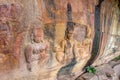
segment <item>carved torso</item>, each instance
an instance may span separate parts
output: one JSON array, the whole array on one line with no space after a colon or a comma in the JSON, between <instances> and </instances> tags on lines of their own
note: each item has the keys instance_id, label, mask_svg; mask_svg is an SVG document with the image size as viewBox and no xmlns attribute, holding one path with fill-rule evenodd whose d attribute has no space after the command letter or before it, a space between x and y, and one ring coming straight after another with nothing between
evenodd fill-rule
<instances>
[{"instance_id":1,"label":"carved torso","mask_svg":"<svg viewBox=\"0 0 120 80\"><path fill-rule=\"evenodd\" d=\"M75 49L76 41L74 40L64 40L64 56L66 63L70 63L75 57L76 53L75 54Z\"/></svg>"},{"instance_id":2,"label":"carved torso","mask_svg":"<svg viewBox=\"0 0 120 80\"><path fill-rule=\"evenodd\" d=\"M45 53L45 51L46 45L44 41L43 43L36 43L29 45L31 46L33 50L32 49L32 53L31 57L34 62L34 60L38 60L42 57L40 55L41 53Z\"/></svg>"}]
</instances>

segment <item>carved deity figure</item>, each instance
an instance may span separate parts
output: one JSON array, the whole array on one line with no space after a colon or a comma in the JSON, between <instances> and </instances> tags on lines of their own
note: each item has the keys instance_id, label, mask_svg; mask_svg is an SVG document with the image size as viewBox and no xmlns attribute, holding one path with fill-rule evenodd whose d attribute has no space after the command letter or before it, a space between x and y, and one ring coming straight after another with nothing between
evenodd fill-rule
<instances>
[{"instance_id":1,"label":"carved deity figure","mask_svg":"<svg viewBox=\"0 0 120 80\"><path fill-rule=\"evenodd\" d=\"M9 10L8 11L8 6L6 5L1 5L0 8L0 52L6 54L10 53L9 52L9 48L8 48L11 38L11 29L9 25L8 16L7 18L7 13Z\"/></svg>"},{"instance_id":2,"label":"carved deity figure","mask_svg":"<svg viewBox=\"0 0 120 80\"><path fill-rule=\"evenodd\" d=\"M78 71L81 71L86 64L89 59L91 55L90 54L91 39L89 34L91 34L87 32L86 34L87 34L85 39L83 41L79 42L76 40L75 40L73 36L74 36L74 27L67 27L65 34L65 36L64 40L61 41L60 45L56 45L55 48L56 57L57 61L63 65L65 67L63 67L59 70L62 71L58 74L66 73L64 72L69 73L69 71L71 75L71 73L76 74L77 74Z\"/></svg>"},{"instance_id":3,"label":"carved deity figure","mask_svg":"<svg viewBox=\"0 0 120 80\"><path fill-rule=\"evenodd\" d=\"M39 71L41 64L42 66L46 64L47 64L47 63L49 59L49 53L48 55L49 46L48 42L43 39L43 32L42 28L35 28L31 31L33 31L31 35L32 41L29 45L28 44L25 50L25 53L26 61L28 65L27 67L29 71L34 71L35 69L35 72Z\"/></svg>"},{"instance_id":4,"label":"carved deity figure","mask_svg":"<svg viewBox=\"0 0 120 80\"><path fill-rule=\"evenodd\" d=\"M71 63L73 59L77 59L78 58L77 53L78 49L77 51L77 41L74 39L73 38L74 28L72 27L68 27L66 30L65 36L64 40L61 41L60 47L57 47L55 48L56 56L57 61L63 64L70 64Z\"/></svg>"}]
</instances>

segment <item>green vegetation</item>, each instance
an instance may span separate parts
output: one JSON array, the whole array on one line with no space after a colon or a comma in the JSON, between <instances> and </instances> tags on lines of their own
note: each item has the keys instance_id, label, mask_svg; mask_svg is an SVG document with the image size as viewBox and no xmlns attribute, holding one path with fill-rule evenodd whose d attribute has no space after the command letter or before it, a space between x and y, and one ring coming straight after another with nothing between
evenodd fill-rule
<instances>
[{"instance_id":1,"label":"green vegetation","mask_svg":"<svg viewBox=\"0 0 120 80\"><path fill-rule=\"evenodd\" d=\"M117 57L113 59L113 61L117 61L120 60L120 55L118 56Z\"/></svg>"},{"instance_id":2,"label":"green vegetation","mask_svg":"<svg viewBox=\"0 0 120 80\"><path fill-rule=\"evenodd\" d=\"M95 74L97 70L96 69L95 67L88 66L85 68L86 72Z\"/></svg>"}]
</instances>

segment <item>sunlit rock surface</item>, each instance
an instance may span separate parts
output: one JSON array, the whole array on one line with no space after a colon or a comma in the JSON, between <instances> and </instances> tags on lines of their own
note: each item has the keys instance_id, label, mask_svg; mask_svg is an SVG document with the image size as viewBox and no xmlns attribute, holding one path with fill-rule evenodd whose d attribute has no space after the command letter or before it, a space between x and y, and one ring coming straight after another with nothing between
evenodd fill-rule
<instances>
[{"instance_id":1,"label":"sunlit rock surface","mask_svg":"<svg viewBox=\"0 0 120 80\"><path fill-rule=\"evenodd\" d=\"M111 60L120 55L120 45L119 47L120 41L120 35L119 33L120 29L119 31L120 25L119 26L120 22L120 13L119 2L117 1L113 1L105 0L101 3L100 16L100 35L101 33L100 37L99 50L97 58L94 63L93 65L98 65L109 62Z\"/></svg>"},{"instance_id":2,"label":"sunlit rock surface","mask_svg":"<svg viewBox=\"0 0 120 80\"><path fill-rule=\"evenodd\" d=\"M77 78L77 80L119 80L120 78L119 67L120 69L120 60L118 61L110 61L110 62L106 64L106 63L97 67L95 67L97 71L96 72L95 74L91 73L86 73Z\"/></svg>"},{"instance_id":3,"label":"sunlit rock surface","mask_svg":"<svg viewBox=\"0 0 120 80\"><path fill-rule=\"evenodd\" d=\"M95 17L96 10L95 8L100 2L96 0L0 0L0 79L3 80L37 80L35 79L42 80L74 80L81 74L82 70L89 60L90 62L94 62L93 65L99 65L103 63L107 62L114 58L114 57L119 55L119 44L120 42L119 37L120 33L119 29L119 13L118 15L119 10L117 2L113 2L108 0L102 1L100 9L101 9L100 13L100 17L98 18L100 26L99 27L99 31L100 35L97 41L95 36L98 29L96 27L96 15ZM96 45L98 50L97 52L93 53L95 45L95 41L100 45ZM93 59L93 54L95 56ZM107 6L106 4L107 1Z\"/></svg>"}]
</instances>

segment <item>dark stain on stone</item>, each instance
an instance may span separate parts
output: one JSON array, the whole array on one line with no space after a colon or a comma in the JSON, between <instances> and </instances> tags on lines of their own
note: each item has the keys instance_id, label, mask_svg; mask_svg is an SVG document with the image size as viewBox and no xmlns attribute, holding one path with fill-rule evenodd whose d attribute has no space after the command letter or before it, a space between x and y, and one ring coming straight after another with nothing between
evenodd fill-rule
<instances>
[{"instance_id":1,"label":"dark stain on stone","mask_svg":"<svg viewBox=\"0 0 120 80\"><path fill-rule=\"evenodd\" d=\"M118 0L118 5L120 11L120 0Z\"/></svg>"},{"instance_id":2,"label":"dark stain on stone","mask_svg":"<svg viewBox=\"0 0 120 80\"><path fill-rule=\"evenodd\" d=\"M95 23L94 21L95 25L94 23L95 34L93 42L91 54L92 56L86 65L90 65L96 60L99 55L99 51L100 39L101 32L100 31L100 17L101 5L104 0L99 0L98 6L97 4L95 7Z\"/></svg>"},{"instance_id":3,"label":"dark stain on stone","mask_svg":"<svg viewBox=\"0 0 120 80\"><path fill-rule=\"evenodd\" d=\"M45 39L46 37L49 41L50 45L50 58L51 58L49 62L50 64L52 61L53 57L52 52L53 54L53 49L52 49L54 45L55 35L55 28L56 24L54 23L48 23L50 24L46 24L44 25L44 29Z\"/></svg>"},{"instance_id":4,"label":"dark stain on stone","mask_svg":"<svg viewBox=\"0 0 120 80\"><path fill-rule=\"evenodd\" d=\"M67 8L67 14L68 22L72 22L72 7L70 3L68 1Z\"/></svg>"},{"instance_id":5,"label":"dark stain on stone","mask_svg":"<svg viewBox=\"0 0 120 80\"><path fill-rule=\"evenodd\" d=\"M48 17L52 19L56 19L56 14L55 13L56 9L56 5L54 0L44 0L47 13Z\"/></svg>"},{"instance_id":6,"label":"dark stain on stone","mask_svg":"<svg viewBox=\"0 0 120 80\"><path fill-rule=\"evenodd\" d=\"M70 2L68 2L67 7L67 29L66 30L71 28L72 29L74 30L74 26L75 24L72 20L72 7Z\"/></svg>"},{"instance_id":7,"label":"dark stain on stone","mask_svg":"<svg viewBox=\"0 0 120 80\"><path fill-rule=\"evenodd\" d=\"M44 33L46 38L53 40L55 39L55 24L53 23L49 23L51 24L45 24L44 29Z\"/></svg>"},{"instance_id":8,"label":"dark stain on stone","mask_svg":"<svg viewBox=\"0 0 120 80\"><path fill-rule=\"evenodd\" d=\"M75 58L72 58L74 59L70 62L72 63L68 63L70 64L64 66L61 68L60 69L57 74L57 80L64 80L62 79L67 80L73 80L74 75L75 77L74 73L71 72L75 64L77 63Z\"/></svg>"}]
</instances>

